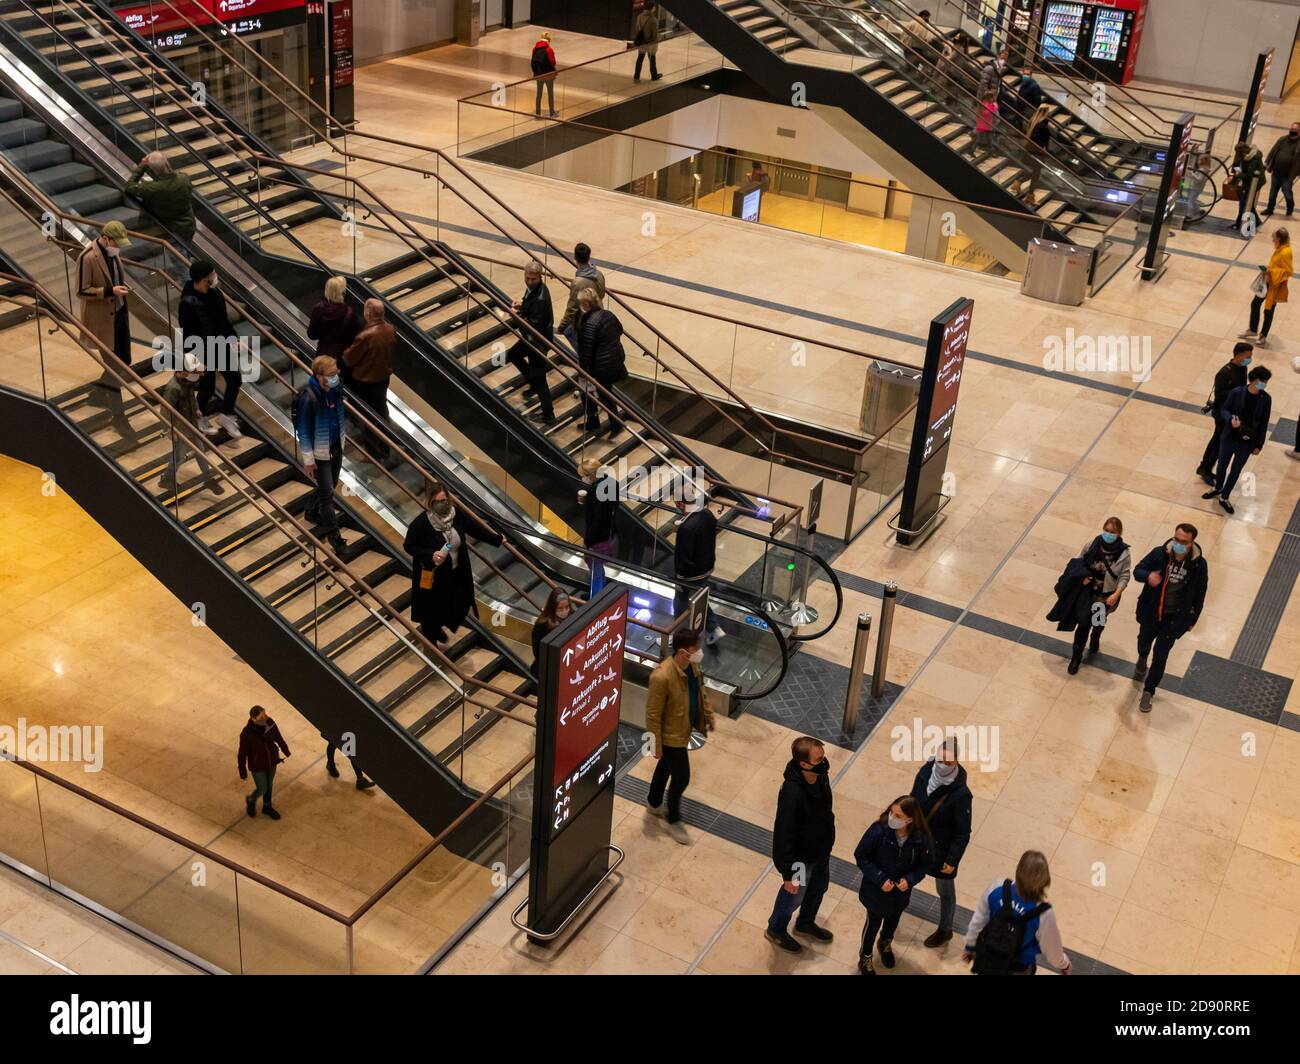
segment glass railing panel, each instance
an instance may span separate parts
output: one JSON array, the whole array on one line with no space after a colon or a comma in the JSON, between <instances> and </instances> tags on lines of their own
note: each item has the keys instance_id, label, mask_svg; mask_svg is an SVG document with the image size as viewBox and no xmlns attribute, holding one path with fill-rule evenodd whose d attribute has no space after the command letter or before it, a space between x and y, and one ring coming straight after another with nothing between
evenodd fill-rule
<instances>
[{"instance_id":1,"label":"glass railing panel","mask_svg":"<svg viewBox=\"0 0 1300 1064\"><path fill-rule=\"evenodd\" d=\"M48 878L48 868L41 817L40 796L35 775L11 760L23 752L17 749L17 736L13 741L0 744L5 756L0 757L0 853L8 860L29 869L36 875ZM7 721L12 727L17 721Z\"/></svg>"},{"instance_id":2,"label":"glass railing panel","mask_svg":"<svg viewBox=\"0 0 1300 1064\"><path fill-rule=\"evenodd\" d=\"M347 928L340 921L281 894L241 874L237 883L239 902L239 949L243 974L255 975L300 974L331 975L348 974L350 970Z\"/></svg>"}]
</instances>

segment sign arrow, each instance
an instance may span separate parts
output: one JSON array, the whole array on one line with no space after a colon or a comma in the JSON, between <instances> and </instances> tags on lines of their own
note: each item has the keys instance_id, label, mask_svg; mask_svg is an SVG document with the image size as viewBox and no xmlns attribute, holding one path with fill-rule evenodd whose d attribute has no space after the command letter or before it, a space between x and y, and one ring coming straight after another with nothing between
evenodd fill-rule
<instances>
[{"instance_id":1,"label":"sign arrow","mask_svg":"<svg viewBox=\"0 0 1300 1064\"><path fill-rule=\"evenodd\" d=\"M573 648L565 649L564 656L564 663L566 666L570 664L573 654Z\"/></svg>"},{"instance_id":2,"label":"sign arrow","mask_svg":"<svg viewBox=\"0 0 1300 1064\"><path fill-rule=\"evenodd\" d=\"M623 609L621 606L611 614L610 617L611 620L616 620L620 619L623 615Z\"/></svg>"},{"instance_id":3,"label":"sign arrow","mask_svg":"<svg viewBox=\"0 0 1300 1064\"><path fill-rule=\"evenodd\" d=\"M619 697L619 689L616 689L610 693L610 703L611 705L617 702Z\"/></svg>"},{"instance_id":4,"label":"sign arrow","mask_svg":"<svg viewBox=\"0 0 1300 1064\"><path fill-rule=\"evenodd\" d=\"M561 725L566 724L570 713L570 708L566 707L561 713L560 717L560 721Z\"/></svg>"},{"instance_id":5,"label":"sign arrow","mask_svg":"<svg viewBox=\"0 0 1300 1064\"><path fill-rule=\"evenodd\" d=\"M614 640L613 647L615 651L620 650L623 644L623 639L622 635L616 635Z\"/></svg>"}]
</instances>

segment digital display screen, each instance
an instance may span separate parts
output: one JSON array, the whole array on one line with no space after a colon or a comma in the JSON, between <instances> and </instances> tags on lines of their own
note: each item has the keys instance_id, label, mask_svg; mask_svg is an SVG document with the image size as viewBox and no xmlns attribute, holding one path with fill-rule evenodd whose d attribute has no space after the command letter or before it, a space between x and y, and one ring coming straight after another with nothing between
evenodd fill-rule
<instances>
[{"instance_id":1,"label":"digital display screen","mask_svg":"<svg viewBox=\"0 0 1300 1064\"><path fill-rule=\"evenodd\" d=\"M622 594L559 648L555 685L554 757L551 771L550 836L553 840L582 809L607 785L612 785L617 758L617 732L620 716L627 617L627 594Z\"/></svg>"},{"instance_id":2,"label":"digital display screen","mask_svg":"<svg viewBox=\"0 0 1300 1064\"><path fill-rule=\"evenodd\" d=\"M745 221L758 222L760 213L760 205L762 192L761 188L755 188L744 194L740 217Z\"/></svg>"},{"instance_id":3,"label":"digital display screen","mask_svg":"<svg viewBox=\"0 0 1300 1064\"><path fill-rule=\"evenodd\" d=\"M1084 5L1075 3L1049 3L1045 9L1042 44L1044 57L1049 60L1059 62L1073 62L1077 56L1081 26L1084 14Z\"/></svg>"},{"instance_id":4,"label":"digital display screen","mask_svg":"<svg viewBox=\"0 0 1300 1064\"><path fill-rule=\"evenodd\" d=\"M1110 62L1117 61L1121 53L1127 19L1124 11L1106 8L1097 8L1089 53L1091 59Z\"/></svg>"}]
</instances>

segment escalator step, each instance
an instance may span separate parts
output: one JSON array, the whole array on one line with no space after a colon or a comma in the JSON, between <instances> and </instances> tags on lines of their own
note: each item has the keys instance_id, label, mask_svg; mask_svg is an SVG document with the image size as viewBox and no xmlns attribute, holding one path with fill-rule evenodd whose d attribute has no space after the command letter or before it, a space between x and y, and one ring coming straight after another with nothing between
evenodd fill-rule
<instances>
[{"instance_id":1,"label":"escalator step","mask_svg":"<svg viewBox=\"0 0 1300 1064\"><path fill-rule=\"evenodd\" d=\"M0 123L0 146L7 149L35 144L47 140L49 130L43 122L27 118L20 118Z\"/></svg>"},{"instance_id":2,"label":"escalator step","mask_svg":"<svg viewBox=\"0 0 1300 1064\"><path fill-rule=\"evenodd\" d=\"M122 192L111 186L100 184L90 184L54 196L55 203L67 212L85 217L123 205L124 200Z\"/></svg>"},{"instance_id":3,"label":"escalator step","mask_svg":"<svg viewBox=\"0 0 1300 1064\"><path fill-rule=\"evenodd\" d=\"M72 150L68 145L50 140L45 140L34 143L3 149L3 154L16 166L25 172L52 167L72 160Z\"/></svg>"},{"instance_id":4,"label":"escalator step","mask_svg":"<svg viewBox=\"0 0 1300 1064\"><path fill-rule=\"evenodd\" d=\"M99 177L93 167L79 162L68 162L28 172L28 175L32 182L48 194L54 195L93 183Z\"/></svg>"}]
</instances>

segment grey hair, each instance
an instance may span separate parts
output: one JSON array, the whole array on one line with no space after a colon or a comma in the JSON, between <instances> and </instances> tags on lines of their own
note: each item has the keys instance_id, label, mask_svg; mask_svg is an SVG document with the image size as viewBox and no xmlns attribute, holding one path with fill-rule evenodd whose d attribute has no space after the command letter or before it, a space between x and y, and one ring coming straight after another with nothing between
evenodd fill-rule
<instances>
[{"instance_id":1,"label":"grey hair","mask_svg":"<svg viewBox=\"0 0 1300 1064\"><path fill-rule=\"evenodd\" d=\"M367 318L372 318L376 321L384 321L386 314L386 310L384 302L377 298L369 298L365 301L364 308L364 312Z\"/></svg>"},{"instance_id":2,"label":"grey hair","mask_svg":"<svg viewBox=\"0 0 1300 1064\"><path fill-rule=\"evenodd\" d=\"M535 259L528 262L525 267L525 273L534 272L539 275L543 274L544 270L543 264L539 261Z\"/></svg>"},{"instance_id":3,"label":"grey hair","mask_svg":"<svg viewBox=\"0 0 1300 1064\"><path fill-rule=\"evenodd\" d=\"M147 154L143 161L148 170L156 177L163 177L172 172L171 162L163 152L156 150Z\"/></svg>"}]
</instances>

